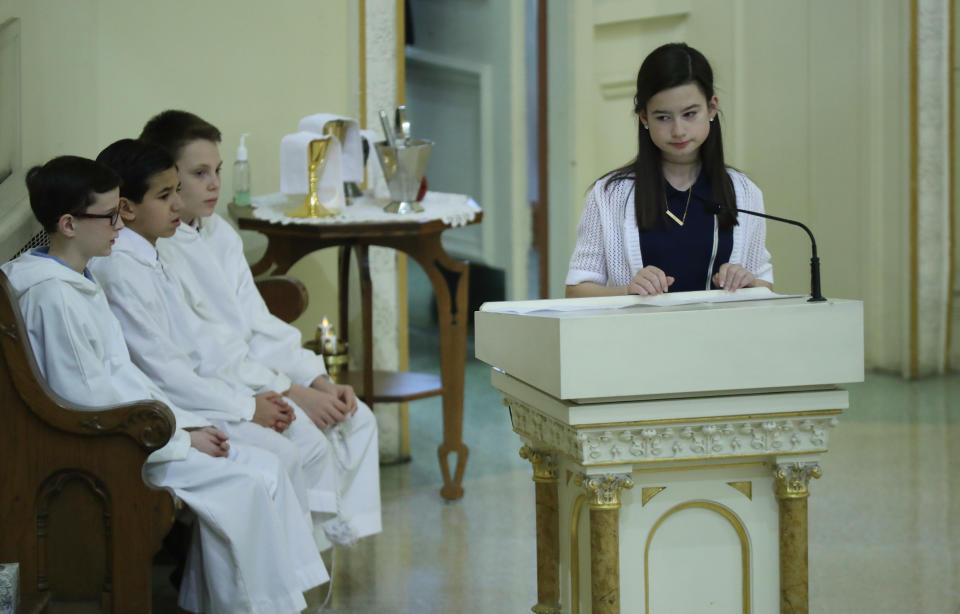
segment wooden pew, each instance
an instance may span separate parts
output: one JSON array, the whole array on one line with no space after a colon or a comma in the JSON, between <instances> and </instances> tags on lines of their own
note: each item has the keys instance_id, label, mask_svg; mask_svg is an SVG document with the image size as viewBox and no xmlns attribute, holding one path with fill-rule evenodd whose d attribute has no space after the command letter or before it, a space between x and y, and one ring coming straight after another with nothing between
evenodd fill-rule
<instances>
[{"instance_id":1,"label":"wooden pew","mask_svg":"<svg viewBox=\"0 0 960 614\"><path fill-rule=\"evenodd\" d=\"M161 403L149 401L94 411L67 403L50 389L38 370L13 291L0 271L0 418L4 422L0 432L0 561L20 563L22 610L41 612L49 601L97 603L103 612L149 612L151 608L151 561L173 523L178 501L166 491L153 490L143 483L140 470L149 453L163 446L171 437L174 421L171 411ZM308 301L306 288L297 278L275 275L255 282L273 314L290 323L304 312ZM48 243L41 231L21 251Z\"/></svg>"},{"instance_id":2,"label":"wooden pew","mask_svg":"<svg viewBox=\"0 0 960 614\"><path fill-rule=\"evenodd\" d=\"M54 601L98 602L102 611L119 613L151 611L151 560L174 521L175 501L168 492L149 488L142 480L141 469L148 455L168 442L175 424L171 411L161 403L149 400L94 411L65 401L51 390L40 374L14 294L5 275L0 271L0 511L0 561L20 562L21 594L26 601L51 596Z\"/></svg>"}]
</instances>

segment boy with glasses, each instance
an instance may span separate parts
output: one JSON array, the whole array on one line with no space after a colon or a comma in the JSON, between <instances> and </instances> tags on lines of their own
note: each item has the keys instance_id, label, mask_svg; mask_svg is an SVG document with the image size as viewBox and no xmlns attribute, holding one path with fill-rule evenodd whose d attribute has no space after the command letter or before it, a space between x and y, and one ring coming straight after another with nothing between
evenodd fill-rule
<instances>
[{"instance_id":1,"label":"boy with glasses","mask_svg":"<svg viewBox=\"0 0 960 614\"><path fill-rule=\"evenodd\" d=\"M276 456L260 449L228 444L226 436L209 421L177 407L131 362L119 324L108 307L103 291L86 267L92 258L109 256L123 224L120 217L119 177L108 168L84 157L62 156L30 170L26 177L32 210L49 235L49 247L32 250L1 267L14 291L40 371L53 390L72 403L93 409L149 398L168 404L176 419L176 430L167 445L151 454L142 472L148 485L173 491L195 513L194 535L180 592L180 606L196 613L295 613L307 606L302 593L330 579L312 542L306 513Z\"/></svg>"}]
</instances>

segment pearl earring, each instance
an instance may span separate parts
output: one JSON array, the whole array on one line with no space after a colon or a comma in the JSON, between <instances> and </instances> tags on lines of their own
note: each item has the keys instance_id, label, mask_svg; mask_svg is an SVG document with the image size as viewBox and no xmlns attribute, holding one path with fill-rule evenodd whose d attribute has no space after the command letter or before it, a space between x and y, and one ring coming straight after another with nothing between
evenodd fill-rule
<instances>
[{"instance_id":1,"label":"pearl earring","mask_svg":"<svg viewBox=\"0 0 960 614\"><path fill-rule=\"evenodd\" d=\"M715 117L711 117L709 121L712 123L714 121Z\"/></svg>"}]
</instances>

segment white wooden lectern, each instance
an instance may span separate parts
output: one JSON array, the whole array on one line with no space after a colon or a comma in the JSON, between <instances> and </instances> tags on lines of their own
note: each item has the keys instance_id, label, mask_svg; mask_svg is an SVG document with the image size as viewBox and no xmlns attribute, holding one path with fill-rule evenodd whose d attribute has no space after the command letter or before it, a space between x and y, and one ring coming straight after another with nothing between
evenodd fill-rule
<instances>
[{"instance_id":1,"label":"white wooden lectern","mask_svg":"<svg viewBox=\"0 0 960 614\"><path fill-rule=\"evenodd\" d=\"M863 381L862 303L843 299L811 304L803 298L777 298L764 288L738 292L741 298L760 299L735 302L697 302L728 298L725 292L679 293L656 298L618 297L485 304L475 316L476 357L492 366L492 384L504 394L514 429L524 442L519 454L532 462L536 495L538 601L534 613L733 613L808 612L807 503L809 479L821 476L820 458L828 449L828 434L848 402L848 393L837 384ZM666 300L694 303L664 306Z\"/></svg>"}]
</instances>

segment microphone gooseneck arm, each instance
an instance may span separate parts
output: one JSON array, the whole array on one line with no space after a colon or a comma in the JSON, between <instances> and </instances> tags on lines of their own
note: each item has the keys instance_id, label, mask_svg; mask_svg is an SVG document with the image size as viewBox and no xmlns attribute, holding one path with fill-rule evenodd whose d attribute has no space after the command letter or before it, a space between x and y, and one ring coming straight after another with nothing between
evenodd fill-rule
<instances>
[{"instance_id":1,"label":"microphone gooseneck arm","mask_svg":"<svg viewBox=\"0 0 960 614\"><path fill-rule=\"evenodd\" d=\"M811 297L807 302L822 302L828 300L821 294L820 269L820 263L817 252L816 242L813 234L809 228L801 222L759 212L747 210L718 203L713 203L714 213L718 213L723 209L725 209L787 223L801 228L806 232L810 239L812 247L812 255L810 264L811 268Z\"/></svg>"}]
</instances>

